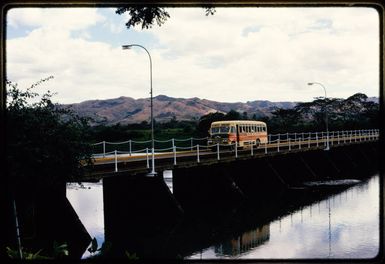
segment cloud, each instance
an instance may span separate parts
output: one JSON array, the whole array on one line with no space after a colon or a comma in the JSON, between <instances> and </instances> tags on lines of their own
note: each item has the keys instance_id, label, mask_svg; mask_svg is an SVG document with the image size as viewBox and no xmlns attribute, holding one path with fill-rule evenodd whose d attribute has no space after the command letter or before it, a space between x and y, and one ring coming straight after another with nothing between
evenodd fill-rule
<instances>
[{"instance_id":1,"label":"cloud","mask_svg":"<svg viewBox=\"0 0 385 264\"><path fill-rule=\"evenodd\" d=\"M7 22L10 27L23 27L21 26L33 27L54 28L57 30L81 30L97 23L103 22L105 18L100 15L95 8L13 8L15 9L10 9L7 15Z\"/></svg>"},{"instance_id":2,"label":"cloud","mask_svg":"<svg viewBox=\"0 0 385 264\"><path fill-rule=\"evenodd\" d=\"M320 94L315 89L303 94L307 82L316 79L329 85L330 96L344 97L359 91L371 94L378 92L378 35L376 31L378 27L377 13L367 9L355 9L350 12L346 9L289 9L284 10L259 8L239 11L239 9L221 9L212 17L197 20L199 10L192 12L175 10L175 14L170 15L175 21L154 31L162 45L171 48L162 51L169 54L174 53L179 60L174 60L175 68L190 70L194 64L203 66L191 72L202 77L194 78L194 83L208 81L212 84L209 91L204 92L206 86L194 85L203 88L194 91L201 94L205 93L206 97L228 100L251 100L260 99L281 100L286 97L290 100L308 100ZM213 71L207 70L213 66L205 62L220 57L223 63ZM361 18L368 17L369 24L363 23L358 29L354 20L357 16ZM190 61L189 67L176 66L179 62ZM244 32L251 28L259 28L255 32L248 32L246 38ZM318 24L317 30L310 29ZM242 92L234 93L234 88Z\"/></svg>"},{"instance_id":3,"label":"cloud","mask_svg":"<svg viewBox=\"0 0 385 264\"><path fill-rule=\"evenodd\" d=\"M7 78L27 85L52 74L56 78L43 86L58 92L58 101L72 103L93 99L112 98L122 96L140 98L149 97L149 63L147 55L139 48L122 51L120 45L128 43L137 43L146 46L152 57L154 95L163 94L176 97L197 97L229 102L265 99L276 101L301 100L308 101L323 94L321 90L306 85L310 80L324 83L331 97L346 97L360 91L370 96L378 95L379 51L378 14L371 8L218 8L215 15L206 17L202 8L169 8L170 18L164 25L143 31L138 28L123 30L127 15L119 16L110 10L90 9L43 9L24 8L9 11L7 30L31 29L24 36L7 40ZM101 30L108 31L104 38ZM95 37L98 27L100 33Z\"/></svg>"}]
</instances>

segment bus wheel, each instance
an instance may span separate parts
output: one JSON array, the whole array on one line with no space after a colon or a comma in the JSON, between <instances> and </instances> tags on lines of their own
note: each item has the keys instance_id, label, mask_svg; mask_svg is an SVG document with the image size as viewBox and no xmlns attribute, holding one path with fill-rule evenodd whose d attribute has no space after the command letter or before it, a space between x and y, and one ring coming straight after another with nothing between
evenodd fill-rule
<instances>
[{"instance_id":1,"label":"bus wheel","mask_svg":"<svg viewBox=\"0 0 385 264\"><path fill-rule=\"evenodd\" d=\"M260 145L260 139L256 139L256 143L255 146L257 149Z\"/></svg>"}]
</instances>

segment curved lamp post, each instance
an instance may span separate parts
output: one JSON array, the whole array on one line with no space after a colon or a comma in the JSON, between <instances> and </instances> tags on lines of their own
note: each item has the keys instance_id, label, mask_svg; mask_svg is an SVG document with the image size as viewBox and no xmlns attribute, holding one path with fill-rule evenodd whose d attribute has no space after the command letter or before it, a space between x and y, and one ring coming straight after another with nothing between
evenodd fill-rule
<instances>
[{"instance_id":1,"label":"curved lamp post","mask_svg":"<svg viewBox=\"0 0 385 264\"><path fill-rule=\"evenodd\" d=\"M329 138L328 121L328 117L327 108L325 104L325 118L326 132L327 136L326 139L326 146L325 150L329 150L330 149L329 144ZM326 89L321 83L317 82L309 82L308 85L318 84L319 85L324 89L324 93L325 95L324 94L325 102L327 98Z\"/></svg>"},{"instance_id":2,"label":"curved lamp post","mask_svg":"<svg viewBox=\"0 0 385 264\"><path fill-rule=\"evenodd\" d=\"M152 165L151 172L147 175L152 176L156 175L155 169L154 154L154 131L153 112L153 99L152 80L152 61L151 56L147 49L144 47L140 45L136 44L130 44L128 45L122 45L122 49L124 50L126 49L130 49L133 47L139 47L145 50L148 55L150 63L150 98L151 118L151 136L152 150L151 148L152 154Z\"/></svg>"}]
</instances>

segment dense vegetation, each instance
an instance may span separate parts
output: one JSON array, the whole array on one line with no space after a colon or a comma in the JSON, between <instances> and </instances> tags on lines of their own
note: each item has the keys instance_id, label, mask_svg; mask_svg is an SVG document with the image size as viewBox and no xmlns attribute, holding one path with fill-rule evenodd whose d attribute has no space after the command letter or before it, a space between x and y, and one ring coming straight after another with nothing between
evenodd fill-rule
<instances>
[{"instance_id":1,"label":"dense vegetation","mask_svg":"<svg viewBox=\"0 0 385 264\"><path fill-rule=\"evenodd\" d=\"M316 131L326 130L326 116L329 130L345 130L379 128L379 104L375 102L367 100L368 98L365 94L357 93L345 99L331 98L316 98L313 102L299 103L292 109L277 109L272 113L272 117L266 119L271 133L281 132Z\"/></svg>"},{"instance_id":2,"label":"dense vegetation","mask_svg":"<svg viewBox=\"0 0 385 264\"><path fill-rule=\"evenodd\" d=\"M54 77L49 77L38 82L24 91L18 88L17 83L7 82L6 136L7 172L12 189L16 189L21 192L30 191L35 193L47 188L51 188L56 184L75 179L83 173L81 162L90 162L91 149L87 141L89 128L87 119L79 117L68 109L58 108L51 100L52 94L48 92L41 96L32 90L36 86Z\"/></svg>"},{"instance_id":3,"label":"dense vegetation","mask_svg":"<svg viewBox=\"0 0 385 264\"><path fill-rule=\"evenodd\" d=\"M258 118L256 115L249 116L247 112L240 113L234 110L232 110L225 114L220 112L210 113L203 116L197 121L179 121L174 118L170 121L166 123L157 123L155 119L155 138L161 140L175 138L206 137L211 123L214 121L227 120L243 120L250 119L263 121L267 123L269 133L303 132L312 131L322 131L326 130L326 116L329 130L346 130L355 129L378 128L379 124L379 104L368 100L367 96L361 93L357 93L346 99L330 98L316 98L313 102L299 103L293 108L289 109L278 108L273 111L270 116L266 116ZM151 136L150 133L150 124L145 121L139 124L135 124L107 126L102 125L93 127L90 131L90 136L92 142L109 141L142 140L149 140Z\"/></svg>"}]
</instances>

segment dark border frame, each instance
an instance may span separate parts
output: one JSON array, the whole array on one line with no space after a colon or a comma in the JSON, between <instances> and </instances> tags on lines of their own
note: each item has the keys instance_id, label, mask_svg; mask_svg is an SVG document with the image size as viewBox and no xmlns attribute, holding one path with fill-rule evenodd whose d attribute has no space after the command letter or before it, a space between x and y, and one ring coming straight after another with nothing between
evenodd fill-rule
<instances>
[{"instance_id":1,"label":"dark border frame","mask_svg":"<svg viewBox=\"0 0 385 264\"><path fill-rule=\"evenodd\" d=\"M309 1L303 0L263 0L223 1L219 0L203 1L165 1L161 0L155 1L112 1L108 0L84 1L56 1L42 0L38 1L32 0L27 1L5 0L1 5L1 28L0 55L1 59L0 68L1 72L0 77L1 81L0 90L0 168L5 168L5 158L6 154L5 150L6 136L4 128L5 124L6 97L6 15L8 10L12 8L27 7L111 7L126 5L150 5L166 7L200 7L210 5L217 7L319 7L370 7L377 10L379 17L379 63L380 69L379 74L380 118L385 121L384 110L385 103L384 92L384 41L385 3L380 0L364 1L354 0L336 0L332 1L328 0ZM267 263L271 262L278 263L284 262L293 263L306 263L310 262L321 263L381 263L385 260L384 251L384 206L385 202L384 191L384 175L385 151L384 134L385 122L381 122L379 127L380 131L380 140L379 142L380 154L379 158L380 164L380 226L379 253L375 259L308 259L255 260L240 260L236 262L254 263ZM206 260L205 263L216 263L221 261L213 260ZM8 191L5 187L3 194ZM222 261L225 262L235 262L235 261ZM0 251L3 252L4 246ZM7 183L2 186L7 186Z\"/></svg>"}]
</instances>

